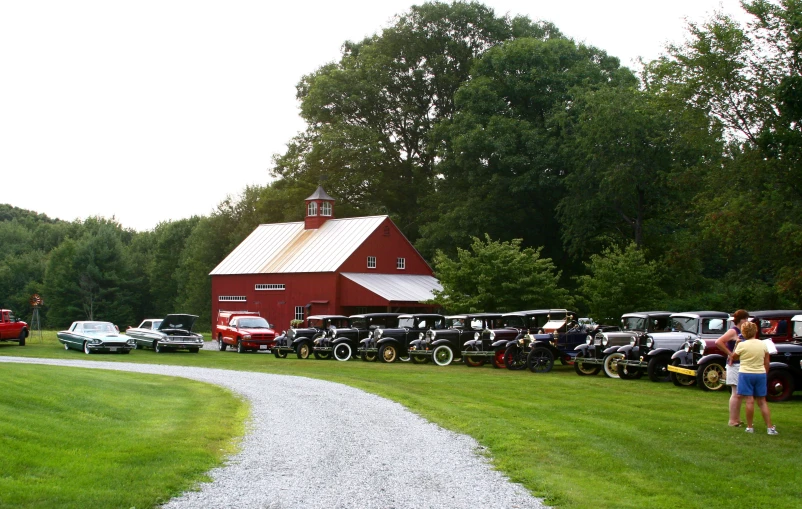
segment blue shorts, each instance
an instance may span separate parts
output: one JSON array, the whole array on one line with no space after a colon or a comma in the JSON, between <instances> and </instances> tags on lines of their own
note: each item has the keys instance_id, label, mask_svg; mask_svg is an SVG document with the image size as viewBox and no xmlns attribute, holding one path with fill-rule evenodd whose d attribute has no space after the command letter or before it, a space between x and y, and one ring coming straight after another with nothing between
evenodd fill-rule
<instances>
[{"instance_id":1,"label":"blue shorts","mask_svg":"<svg viewBox=\"0 0 802 509\"><path fill-rule=\"evenodd\" d=\"M738 395L743 396L766 397L767 393L767 375L764 373L745 373L741 372L738 379L737 392Z\"/></svg>"}]
</instances>

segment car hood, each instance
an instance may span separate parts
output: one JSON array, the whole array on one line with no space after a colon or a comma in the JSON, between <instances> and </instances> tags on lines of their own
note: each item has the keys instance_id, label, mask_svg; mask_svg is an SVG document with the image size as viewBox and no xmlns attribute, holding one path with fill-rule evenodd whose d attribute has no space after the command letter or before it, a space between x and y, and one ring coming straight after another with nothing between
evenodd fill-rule
<instances>
[{"instance_id":1,"label":"car hood","mask_svg":"<svg viewBox=\"0 0 802 509\"><path fill-rule=\"evenodd\" d=\"M127 336L115 333L101 332L85 332L81 335L88 337L105 341L122 341L124 342L128 340Z\"/></svg>"},{"instance_id":2,"label":"car hood","mask_svg":"<svg viewBox=\"0 0 802 509\"><path fill-rule=\"evenodd\" d=\"M190 331L195 321L198 317L196 315L180 314L170 314L165 317L160 325L159 324L158 330L178 329Z\"/></svg>"}]
</instances>

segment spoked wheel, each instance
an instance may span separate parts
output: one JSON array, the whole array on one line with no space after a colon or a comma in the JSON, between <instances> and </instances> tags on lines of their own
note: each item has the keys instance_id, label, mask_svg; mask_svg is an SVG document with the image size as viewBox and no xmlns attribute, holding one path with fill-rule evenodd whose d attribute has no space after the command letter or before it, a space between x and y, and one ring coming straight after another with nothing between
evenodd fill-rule
<instances>
[{"instance_id":1,"label":"spoked wheel","mask_svg":"<svg viewBox=\"0 0 802 509\"><path fill-rule=\"evenodd\" d=\"M647 368L647 373L650 380L654 382L665 382L670 380L670 373L667 368L670 360L667 356L658 356L650 359Z\"/></svg>"},{"instance_id":2,"label":"spoked wheel","mask_svg":"<svg viewBox=\"0 0 802 509\"><path fill-rule=\"evenodd\" d=\"M227 346L225 342L223 341L223 337L222 335L218 335L218 350L221 351L225 351Z\"/></svg>"},{"instance_id":3,"label":"spoked wheel","mask_svg":"<svg viewBox=\"0 0 802 509\"><path fill-rule=\"evenodd\" d=\"M506 369L505 358L505 350L500 349L495 351L495 353L491 361L491 363L495 369Z\"/></svg>"},{"instance_id":4,"label":"spoked wheel","mask_svg":"<svg viewBox=\"0 0 802 509\"><path fill-rule=\"evenodd\" d=\"M454 355L450 347L445 345L441 345L436 347L432 355L433 362L439 366L446 366L450 364L453 360Z\"/></svg>"},{"instance_id":5,"label":"spoked wheel","mask_svg":"<svg viewBox=\"0 0 802 509\"><path fill-rule=\"evenodd\" d=\"M378 356L381 362L387 363L391 363L395 362L398 358L398 352L395 345L390 344L380 346L378 353Z\"/></svg>"},{"instance_id":6,"label":"spoked wheel","mask_svg":"<svg viewBox=\"0 0 802 509\"><path fill-rule=\"evenodd\" d=\"M635 367L624 365L618 362L617 367L617 371L620 378L624 380L630 380L638 378L643 375L640 369Z\"/></svg>"},{"instance_id":7,"label":"spoked wheel","mask_svg":"<svg viewBox=\"0 0 802 509\"><path fill-rule=\"evenodd\" d=\"M351 359L352 353L352 349L348 343L340 343L334 346L333 352L334 358L339 361L347 361Z\"/></svg>"},{"instance_id":8,"label":"spoked wheel","mask_svg":"<svg viewBox=\"0 0 802 509\"><path fill-rule=\"evenodd\" d=\"M504 362L507 369L512 370L521 370L526 368L527 364L527 360L525 355L516 347L514 348L509 348L505 351L504 358Z\"/></svg>"},{"instance_id":9,"label":"spoked wheel","mask_svg":"<svg viewBox=\"0 0 802 509\"><path fill-rule=\"evenodd\" d=\"M603 361L603 369L606 376L610 378L619 378L619 376L617 368L619 360L623 360L625 357L623 353L615 352L606 356Z\"/></svg>"},{"instance_id":10,"label":"spoked wheel","mask_svg":"<svg viewBox=\"0 0 802 509\"><path fill-rule=\"evenodd\" d=\"M473 367L480 367L484 365L486 361L485 357L474 356L470 355L470 352L475 352L477 351L476 347L469 347L468 353L463 356L463 362L466 366Z\"/></svg>"},{"instance_id":11,"label":"spoked wheel","mask_svg":"<svg viewBox=\"0 0 802 509\"><path fill-rule=\"evenodd\" d=\"M792 376L787 371L781 370L770 370L767 376L767 400L774 402L781 402L789 399L794 391L794 384Z\"/></svg>"},{"instance_id":12,"label":"spoked wheel","mask_svg":"<svg viewBox=\"0 0 802 509\"><path fill-rule=\"evenodd\" d=\"M368 362L375 362L377 359L377 353L372 351L370 352L361 352L360 357L363 361Z\"/></svg>"},{"instance_id":13,"label":"spoked wheel","mask_svg":"<svg viewBox=\"0 0 802 509\"><path fill-rule=\"evenodd\" d=\"M287 356L287 352L283 351L276 347L275 349L274 347L274 354L276 358L281 359L286 358Z\"/></svg>"},{"instance_id":14,"label":"spoked wheel","mask_svg":"<svg viewBox=\"0 0 802 509\"><path fill-rule=\"evenodd\" d=\"M711 362L697 369L696 382L701 389L705 391L717 391L724 388L726 380L726 372L724 366L716 362Z\"/></svg>"},{"instance_id":15,"label":"spoked wheel","mask_svg":"<svg viewBox=\"0 0 802 509\"><path fill-rule=\"evenodd\" d=\"M327 351L323 352L315 351L313 353L315 359L322 360L327 360L331 358L332 356L331 352Z\"/></svg>"},{"instance_id":16,"label":"spoked wheel","mask_svg":"<svg viewBox=\"0 0 802 509\"><path fill-rule=\"evenodd\" d=\"M299 359L308 359L311 353L311 349L309 343L303 341L296 349L296 354Z\"/></svg>"},{"instance_id":17,"label":"spoked wheel","mask_svg":"<svg viewBox=\"0 0 802 509\"><path fill-rule=\"evenodd\" d=\"M692 376L673 372L669 371L670 379L675 386L686 387L691 386L696 384L696 378ZM672 365L678 366L680 363L680 359L673 359Z\"/></svg>"},{"instance_id":18,"label":"spoked wheel","mask_svg":"<svg viewBox=\"0 0 802 509\"><path fill-rule=\"evenodd\" d=\"M551 351L543 347L536 347L530 351L527 357L527 366L532 373L546 373L552 370L554 363L554 357Z\"/></svg>"},{"instance_id":19,"label":"spoked wheel","mask_svg":"<svg viewBox=\"0 0 802 509\"><path fill-rule=\"evenodd\" d=\"M420 354L411 354L410 357L411 357L411 361L415 364L424 364L428 363L430 359L429 356Z\"/></svg>"},{"instance_id":20,"label":"spoked wheel","mask_svg":"<svg viewBox=\"0 0 802 509\"><path fill-rule=\"evenodd\" d=\"M575 371L578 375L583 376L588 376L597 375L601 370L601 366L597 364L587 364L583 362L583 356L578 355L575 359L574 366Z\"/></svg>"}]
</instances>

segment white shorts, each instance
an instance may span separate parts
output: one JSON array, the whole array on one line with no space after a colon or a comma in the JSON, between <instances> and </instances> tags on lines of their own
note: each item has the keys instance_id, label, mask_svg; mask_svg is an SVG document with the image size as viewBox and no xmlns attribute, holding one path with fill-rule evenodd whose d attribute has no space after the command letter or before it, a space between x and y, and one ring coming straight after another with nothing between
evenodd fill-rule
<instances>
[{"instance_id":1,"label":"white shorts","mask_svg":"<svg viewBox=\"0 0 802 509\"><path fill-rule=\"evenodd\" d=\"M735 364L731 365L726 365L726 385L736 386L738 385L739 369L740 364Z\"/></svg>"}]
</instances>

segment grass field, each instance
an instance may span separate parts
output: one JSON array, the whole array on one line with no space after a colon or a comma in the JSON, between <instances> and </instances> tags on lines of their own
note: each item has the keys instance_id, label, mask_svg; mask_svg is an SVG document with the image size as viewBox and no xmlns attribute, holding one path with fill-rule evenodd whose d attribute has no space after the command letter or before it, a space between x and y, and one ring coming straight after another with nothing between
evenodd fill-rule
<instances>
[{"instance_id":1,"label":"grass field","mask_svg":"<svg viewBox=\"0 0 802 509\"><path fill-rule=\"evenodd\" d=\"M488 450L496 467L549 503L560 507L661 508L802 507L802 469L797 468L802 451L802 395L796 395L791 402L770 405L780 436L768 437L762 424L757 424L754 436L727 426L727 395L640 380L629 381L577 376L569 366L556 366L553 373L539 375L458 365L442 368L430 365L364 363L287 359L280 360L268 355L211 352L155 354L151 351L136 351L126 356L104 355L88 356L78 352L61 350L50 332L42 343L32 341L27 347L0 346L0 355L190 365L304 376L341 382L398 401L413 411L446 428L475 437Z\"/></svg>"}]
</instances>

